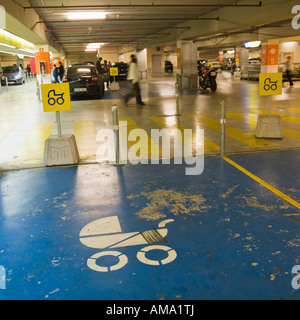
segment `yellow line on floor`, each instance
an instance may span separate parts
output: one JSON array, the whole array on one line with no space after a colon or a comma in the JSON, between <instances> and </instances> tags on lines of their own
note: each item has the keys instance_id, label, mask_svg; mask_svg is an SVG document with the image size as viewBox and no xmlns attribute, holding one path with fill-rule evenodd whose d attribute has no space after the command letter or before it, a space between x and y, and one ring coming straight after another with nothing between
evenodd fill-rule
<instances>
[{"instance_id":1,"label":"yellow line on floor","mask_svg":"<svg viewBox=\"0 0 300 320\"><path fill-rule=\"evenodd\" d=\"M266 182L253 174L238 164L232 160L226 157L223 158L223 159L230 164L248 176L263 186L271 191L275 194L280 197L284 200L288 202L297 208L300 209L300 203L299 203L292 199L288 196L283 193Z\"/></svg>"},{"instance_id":2,"label":"yellow line on floor","mask_svg":"<svg viewBox=\"0 0 300 320\"><path fill-rule=\"evenodd\" d=\"M300 141L300 132L292 129L286 128L284 126L283 130L284 136L285 137L296 140L296 141Z\"/></svg>"},{"instance_id":3,"label":"yellow line on floor","mask_svg":"<svg viewBox=\"0 0 300 320\"><path fill-rule=\"evenodd\" d=\"M80 157L81 160L87 160L96 159L96 154L98 146L96 142L97 131L96 130L95 124L93 120L85 120L81 121L75 121L74 124L74 133L78 150Z\"/></svg>"},{"instance_id":4,"label":"yellow line on floor","mask_svg":"<svg viewBox=\"0 0 300 320\"><path fill-rule=\"evenodd\" d=\"M150 155L154 157L158 157L164 154L161 148L148 136L148 145L146 146L141 143L139 143L136 141L128 141L128 136L132 130L137 129L142 129L130 118L120 118L119 121L126 121L127 123L127 137L125 134L123 126L120 126L120 133L125 139L130 147L131 152L135 152L137 156L137 157L144 158L142 157L148 158ZM151 148L152 145L155 148Z\"/></svg>"},{"instance_id":5,"label":"yellow line on floor","mask_svg":"<svg viewBox=\"0 0 300 320\"><path fill-rule=\"evenodd\" d=\"M245 132L239 129L227 124L226 127L226 136L236 140L253 148L269 146L277 146L277 145L265 139L257 139L254 134L249 133L245 133ZM189 117L197 121L206 126L210 127L210 128L219 132L220 130L220 121L210 118L204 115L187 115L187 117Z\"/></svg>"},{"instance_id":6,"label":"yellow line on floor","mask_svg":"<svg viewBox=\"0 0 300 320\"><path fill-rule=\"evenodd\" d=\"M254 125L256 125L257 121L254 114L253 114L251 118L251 114L243 114L231 112L227 112L229 113L226 113L226 117L235 119L236 120L243 122L247 121L247 123L250 123L254 129ZM300 132L289 128L283 127L284 137L296 140L296 141L300 141ZM281 114L281 118L290 122L295 122L293 123L299 124L299 117L298 119L290 116L282 115ZM263 114L267 115L267 112L263 112ZM249 120L246 119L248 118Z\"/></svg>"},{"instance_id":7,"label":"yellow line on floor","mask_svg":"<svg viewBox=\"0 0 300 320\"><path fill-rule=\"evenodd\" d=\"M163 128L170 129L170 130L174 129L178 129L181 131L182 137L183 139L184 137L184 129L188 129L188 128L184 126L178 121L178 117L174 116L175 117L151 117L150 119L159 125ZM212 150L215 151L220 150L220 147L214 143L209 140L204 138L204 151L208 151ZM195 141L196 137L195 132L193 132L193 141ZM201 146L199 146L200 150ZM187 142L182 141L185 143Z\"/></svg>"},{"instance_id":8,"label":"yellow line on floor","mask_svg":"<svg viewBox=\"0 0 300 320\"><path fill-rule=\"evenodd\" d=\"M41 123L34 126L32 130L30 131L21 145L17 153L9 163L10 166L27 165L31 165L40 164L42 161L44 153L45 142L50 135L52 131L54 124L52 123Z\"/></svg>"}]
</instances>

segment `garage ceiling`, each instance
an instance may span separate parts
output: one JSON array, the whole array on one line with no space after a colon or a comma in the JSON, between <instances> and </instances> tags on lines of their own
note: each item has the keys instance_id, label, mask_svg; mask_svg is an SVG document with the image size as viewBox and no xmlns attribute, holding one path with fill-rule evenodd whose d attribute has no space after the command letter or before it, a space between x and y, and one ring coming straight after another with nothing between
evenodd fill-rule
<instances>
[{"instance_id":1,"label":"garage ceiling","mask_svg":"<svg viewBox=\"0 0 300 320\"><path fill-rule=\"evenodd\" d=\"M68 54L78 54L83 53L88 43L97 42L105 43L105 46L120 46L131 45L135 47L146 47L151 44L162 42L165 38L176 40L184 33L190 29L193 22L210 22L216 23L220 20L218 14L220 9L242 8L244 11L248 8L261 8L261 2L253 0L245 4L245 1L219 0L188 0L184 1L180 0L140 1L126 1L122 0L114 1L105 1L87 0L86 3L81 0L56 0L29 0L30 6L24 8L24 10L35 10L41 19L37 23L45 24L47 33L50 39L60 47ZM83 13L94 13L99 12L107 14L105 19L84 19ZM81 13L79 18L72 20L68 19L68 13ZM203 33L203 30L199 31L199 35ZM196 35L191 38L197 39Z\"/></svg>"}]
</instances>

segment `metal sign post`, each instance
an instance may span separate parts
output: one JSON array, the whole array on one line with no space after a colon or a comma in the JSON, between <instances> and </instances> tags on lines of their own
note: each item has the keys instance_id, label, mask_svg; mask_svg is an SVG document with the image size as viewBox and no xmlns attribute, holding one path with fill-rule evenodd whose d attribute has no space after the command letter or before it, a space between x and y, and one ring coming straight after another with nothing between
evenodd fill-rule
<instances>
[{"instance_id":1,"label":"metal sign post","mask_svg":"<svg viewBox=\"0 0 300 320\"><path fill-rule=\"evenodd\" d=\"M116 160L116 164L120 164L120 154L119 149L120 151L119 142L119 131L118 114L117 105L113 105L112 108L113 127L115 142L115 150Z\"/></svg>"},{"instance_id":2,"label":"metal sign post","mask_svg":"<svg viewBox=\"0 0 300 320\"><path fill-rule=\"evenodd\" d=\"M76 142L75 136L70 134L62 135L62 129L60 115L60 111L66 111L71 110L71 104L69 83L61 83L57 84L41 84L41 89L43 104L43 108L44 112L55 112L56 116L57 128L58 132L58 136L51 136L47 139L45 143L44 161L45 166L49 166L66 165L77 164L79 161L79 154Z\"/></svg>"},{"instance_id":3,"label":"metal sign post","mask_svg":"<svg viewBox=\"0 0 300 320\"><path fill-rule=\"evenodd\" d=\"M60 111L56 111L56 117L57 125L58 133L58 137L62 137L61 121L60 116Z\"/></svg>"},{"instance_id":4,"label":"metal sign post","mask_svg":"<svg viewBox=\"0 0 300 320\"><path fill-rule=\"evenodd\" d=\"M220 102L221 106L221 116L220 120L221 128L220 147L220 154L222 158L225 156L225 136L226 118L226 105L225 100L223 100Z\"/></svg>"}]
</instances>

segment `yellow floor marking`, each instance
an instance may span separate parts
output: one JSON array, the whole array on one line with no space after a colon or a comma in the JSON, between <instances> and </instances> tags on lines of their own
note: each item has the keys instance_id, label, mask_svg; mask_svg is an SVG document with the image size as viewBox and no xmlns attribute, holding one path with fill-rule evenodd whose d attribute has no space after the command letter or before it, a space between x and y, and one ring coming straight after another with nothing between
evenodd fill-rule
<instances>
[{"instance_id":1,"label":"yellow floor marking","mask_svg":"<svg viewBox=\"0 0 300 320\"><path fill-rule=\"evenodd\" d=\"M10 127L2 128L0 126L0 132L7 132L11 130L11 128Z\"/></svg>"},{"instance_id":2,"label":"yellow floor marking","mask_svg":"<svg viewBox=\"0 0 300 320\"><path fill-rule=\"evenodd\" d=\"M292 129L286 128L284 127L283 129L284 137L290 138L295 140L300 141L300 132Z\"/></svg>"},{"instance_id":3,"label":"yellow floor marking","mask_svg":"<svg viewBox=\"0 0 300 320\"><path fill-rule=\"evenodd\" d=\"M124 128L120 126L120 133L125 139L130 147L132 152L136 152L136 155L141 158L144 156L148 158L150 155L155 158L163 155L164 154L161 148L156 144L154 142L148 134L148 149L147 148L146 146L141 146L141 148L138 148L139 146L136 141L128 141L128 134L129 134L131 130L138 129L142 129L130 118L120 118L119 121L126 121L127 123L127 137L123 130L125 130ZM153 150L159 150L158 152L151 150L151 144L156 148ZM143 148L144 149L149 151L147 152L148 151L143 152Z\"/></svg>"},{"instance_id":4,"label":"yellow floor marking","mask_svg":"<svg viewBox=\"0 0 300 320\"><path fill-rule=\"evenodd\" d=\"M50 135L52 131L54 124L52 123L42 123L35 125L33 129L29 132L19 149L17 153L14 157L9 163L10 166L34 164L40 164L42 161L44 153L45 142Z\"/></svg>"},{"instance_id":5,"label":"yellow floor marking","mask_svg":"<svg viewBox=\"0 0 300 320\"><path fill-rule=\"evenodd\" d=\"M292 111L293 112L300 113L300 108L285 108L285 110Z\"/></svg>"},{"instance_id":6,"label":"yellow floor marking","mask_svg":"<svg viewBox=\"0 0 300 320\"><path fill-rule=\"evenodd\" d=\"M297 208L300 209L300 203L297 202L289 197L263 180L251 173L247 170L230 159L226 157L223 158L223 159L236 168L254 180L263 186L271 191L275 194L291 204Z\"/></svg>"},{"instance_id":7,"label":"yellow floor marking","mask_svg":"<svg viewBox=\"0 0 300 320\"><path fill-rule=\"evenodd\" d=\"M253 148L269 146L277 146L277 145L265 139L257 139L254 134L246 133L243 131L232 126L228 125L226 125L226 136L227 136L238 141L247 145ZM204 125L209 127L213 129L213 130L220 131L220 121L210 118L204 115L187 115L187 117L189 117L193 119L198 121Z\"/></svg>"},{"instance_id":8,"label":"yellow floor marking","mask_svg":"<svg viewBox=\"0 0 300 320\"><path fill-rule=\"evenodd\" d=\"M168 118L162 117L151 117L150 119L162 127L168 129L179 129L181 132L183 138L184 136L184 129L189 129L180 123L179 123L176 116L172 117L166 117ZM220 150L220 147L214 143L209 140L204 138L204 151L209 151L211 150L216 151ZM195 141L196 137L195 132L193 132L193 142ZM188 142L182 141L186 144Z\"/></svg>"},{"instance_id":9,"label":"yellow floor marking","mask_svg":"<svg viewBox=\"0 0 300 320\"><path fill-rule=\"evenodd\" d=\"M300 124L300 118L293 115L294 116L282 114L275 112L270 113L273 115L280 115L281 119L284 121L290 122L296 124ZM266 115L269 113L266 111L262 111L261 114Z\"/></svg>"},{"instance_id":10,"label":"yellow floor marking","mask_svg":"<svg viewBox=\"0 0 300 320\"><path fill-rule=\"evenodd\" d=\"M285 137L299 141L300 141L300 131L298 131L284 127L283 126L284 137ZM246 120L247 116L248 115L238 113L228 112L227 114L226 112L226 117L235 119L236 120L243 122ZM288 121L297 123L300 122L293 117L282 115L281 114L281 118ZM291 108L292 110L297 109L295 108ZM254 123L251 122L251 123L254 127ZM267 114L267 112L262 112L265 114ZM300 109L298 109L299 111L300 113Z\"/></svg>"},{"instance_id":11,"label":"yellow floor marking","mask_svg":"<svg viewBox=\"0 0 300 320\"><path fill-rule=\"evenodd\" d=\"M295 124L300 124L300 118L299 118L292 116L281 115L281 117L283 121L287 121Z\"/></svg>"},{"instance_id":12,"label":"yellow floor marking","mask_svg":"<svg viewBox=\"0 0 300 320\"><path fill-rule=\"evenodd\" d=\"M96 154L98 146L96 142L97 130L96 132L95 124L93 120L85 120L83 121L78 121L74 122L74 133L76 140L78 150L80 157L81 160L94 159L96 159Z\"/></svg>"},{"instance_id":13,"label":"yellow floor marking","mask_svg":"<svg viewBox=\"0 0 300 320\"><path fill-rule=\"evenodd\" d=\"M0 126L9 126L14 125L18 123L19 122L15 120L11 120L3 119L4 120L0 120Z\"/></svg>"}]
</instances>

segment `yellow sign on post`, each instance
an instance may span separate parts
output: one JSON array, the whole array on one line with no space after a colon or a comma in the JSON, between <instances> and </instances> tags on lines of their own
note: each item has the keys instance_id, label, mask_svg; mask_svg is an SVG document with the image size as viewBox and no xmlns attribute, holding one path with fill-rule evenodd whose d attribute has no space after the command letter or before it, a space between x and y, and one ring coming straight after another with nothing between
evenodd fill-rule
<instances>
[{"instance_id":1,"label":"yellow sign on post","mask_svg":"<svg viewBox=\"0 0 300 320\"><path fill-rule=\"evenodd\" d=\"M110 68L110 76L118 76L118 68Z\"/></svg>"},{"instance_id":2,"label":"yellow sign on post","mask_svg":"<svg viewBox=\"0 0 300 320\"><path fill-rule=\"evenodd\" d=\"M42 94L43 108L44 112L64 111L68 111L71 110L71 105L70 92L69 83L58 83L54 84L42 84L41 87Z\"/></svg>"},{"instance_id":3,"label":"yellow sign on post","mask_svg":"<svg viewBox=\"0 0 300 320\"><path fill-rule=\"evenodd\" d=\"M272 95L282 95L282 82L283 76L282 78L282 73L261 73L259 76L259 95L271 96Z\"/></svg>"}]
</instances>

